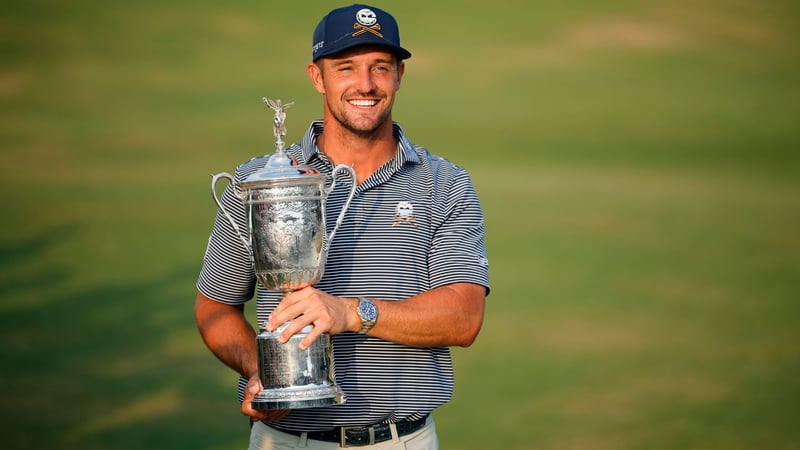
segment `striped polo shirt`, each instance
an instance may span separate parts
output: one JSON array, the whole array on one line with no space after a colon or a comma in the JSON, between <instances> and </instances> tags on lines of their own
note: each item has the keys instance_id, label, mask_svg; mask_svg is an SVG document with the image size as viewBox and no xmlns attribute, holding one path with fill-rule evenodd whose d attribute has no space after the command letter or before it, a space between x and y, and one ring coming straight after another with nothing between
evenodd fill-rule
<instances>
[{"instance_id":1,"label":"striped polo shirt","mask_svg":"<svg viewBox=\"0 0 800 450\"><path fill-rule=\"evenodd\" d=\"M432 289L453 283L466 282L485 286L488 292L488 263L484 240L484 219L477 196L466 170L409 142L399 125L395 123L392 129L398 144L396 156L360 185L330 246L324 274L315 287L336 296L355 298L359 296L387 300L401 300ZM452 398L453 370L449 347L412 348L370 336L347 332L332 337L336 383L345 391L346 403L326 407L295 410L283 419L270 424L278 428L300 431L311 431L420 418ZM256 290L256 310L258 325L263 324L282 297L280 293L269 291L257 284L248 251L222 212L218 211L197 286L204 295L222 303L238 305L250 300ZM245 206L235 195L241 181L264 167L268 155L251 159L237 168L233 182L222 194L221 201L236 222L245 239L249 240ZM329 175L333 165L315 144L323 129L323 121L312 122L300 145L292 145L285 151L299 162ZM349 194L351 180L344 177L327 197L325 210L327 231L329 235ZM239 383L240 401L247 380L242 378Z\"/></svg>"}]
</instances>

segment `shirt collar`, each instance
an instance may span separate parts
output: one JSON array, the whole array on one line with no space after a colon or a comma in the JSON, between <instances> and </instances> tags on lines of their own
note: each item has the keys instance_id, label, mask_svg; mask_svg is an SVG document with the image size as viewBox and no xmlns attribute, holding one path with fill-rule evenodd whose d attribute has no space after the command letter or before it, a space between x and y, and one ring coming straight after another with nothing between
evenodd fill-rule
<instances>
[{"instance_id":1,"label":"shirt collar","mask_svg":"<svg viewBox=\"0 0 800 450\"><path fill-rule=\"evenodd\" d=\"M401 167L407 162L418 164L422 162L414 147L410 142L399 124L393 121L393 134L398 143L398 150L395 157ZM316 144L318 138L322 133L324 129L324 121L318 120L311 123L302 141L302 156L306 164L310 162L313 158L317 157L320 151Z\"/></svg>"}]
</instances>

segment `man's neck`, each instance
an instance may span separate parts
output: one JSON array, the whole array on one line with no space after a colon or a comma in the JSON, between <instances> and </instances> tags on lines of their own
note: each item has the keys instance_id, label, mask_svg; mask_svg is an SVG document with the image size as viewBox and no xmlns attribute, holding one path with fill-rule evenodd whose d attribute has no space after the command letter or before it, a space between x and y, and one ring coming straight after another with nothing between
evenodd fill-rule
<instances>
[{"instance_id":1,"label":"man's neck","mask_svg":"<svg viewBox=\"0 0 800 450\"><path fill-rule=\"evenodd\" d=\"M397 149L397 141L393 134L393 129L391 121L387 121L387 123L374 133L368 136L353 133L339 126L334 122L326 122L322 133L317 139L317 146L334 165L339 164L351 165L356 172L359 185L395 156Z\"/></svg>"}]
</instances>

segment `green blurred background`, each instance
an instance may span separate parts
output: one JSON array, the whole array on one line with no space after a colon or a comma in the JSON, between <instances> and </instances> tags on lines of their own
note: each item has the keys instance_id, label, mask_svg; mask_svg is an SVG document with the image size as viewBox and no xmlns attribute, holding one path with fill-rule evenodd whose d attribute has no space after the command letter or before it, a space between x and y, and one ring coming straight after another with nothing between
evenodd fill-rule
<instances>
[{"instance_id":1,"label":"green blurred background","mask_svg":"<svg viewBox=\"0 0 800 450\"><path fill-rule=\"evenodd\" d=\"M456 395L435 414L443 449L800 449L800 304L800 130L800 4L787 0L676 0L448 2L379 0L400 22L404 45L412 51L394 114L413 140L469 169L485 209L492 288L483 331L471 349L455 349ZM0 20L0 200L5 207L0 227L0 448L103 449L242 449L249 429L235 402L234 375L204 348L193 323L194 286L215 211L210 194L210 173L232 170L239 162L273 150L271 113L260 100L264 96L297 102L288 115L289 141L298 141L310 120L321 116L321 102L306 77L313 28L328 9L347 3L175 0L124 2L34 0L5 2Z\"/></svg>"}]
</instances>

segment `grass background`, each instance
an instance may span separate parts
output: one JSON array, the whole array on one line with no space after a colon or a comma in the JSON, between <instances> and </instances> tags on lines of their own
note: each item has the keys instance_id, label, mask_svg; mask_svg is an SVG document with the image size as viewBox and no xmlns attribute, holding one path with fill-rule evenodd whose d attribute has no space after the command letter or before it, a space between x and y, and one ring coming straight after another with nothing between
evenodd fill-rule
<instances>
[{"instance_id":1,"label":"grass background","mask_svg":"<svg viewBox=\"0 0 800 450\"><path fill-rule=\"evenodd\" d=\"M454 350L457 394L435 415L443 448L636 449L800 449L800 345L798 292L800 277L800 131L800 6L789 0L572 1L443 2L378 0L401 22L404 45L412 51L394 115L414 141L470 169L485 211L492 286L484 328L474 347ZM246 447L247 427L234 400L235 377L204 348L192 321L194 285L214 213L209 174L233 169L238 162L272 151L271 112L261 102L262 95L296 102L288 119L289 141L298 141L309 120L321 116L320 100L305 76L312 30L331 2L181 1L98 2L34 0L5 4L0 20L0 200L5 207L0 227L0 425L3 448L103 449L178 448L231 449Z\"/></svg>"}]
</instances>

